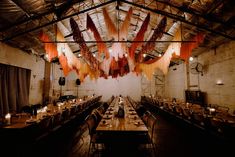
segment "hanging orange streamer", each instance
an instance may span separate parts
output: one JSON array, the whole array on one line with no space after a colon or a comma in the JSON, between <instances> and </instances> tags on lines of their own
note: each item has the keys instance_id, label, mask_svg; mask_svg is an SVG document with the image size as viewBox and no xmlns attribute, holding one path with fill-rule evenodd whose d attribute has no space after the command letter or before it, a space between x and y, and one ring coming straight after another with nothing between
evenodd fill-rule
<instances>
[{"instance_id":1,"label":"hanging orange streamer","mask_svg":"<svg viewBox=\"0 0 235 157\"><path fill-rule=\"evenodd\" d=\"M90 29L92 31L97 42L97 46L99 54L99 55L103 53L104 53L107 60L109 58L109 54L106 44L103 42L101 37L94 23L88 13L87 15L87 29Z\"/></svg>"},{"instance_id":2,"label":"hanging orange streamer","mask_svg":"<svg viewBox=\"0 0 235 157\"><path fill-rule=\"evenodd\" d=\"M105 21L106 26L108 34L109 37L117 41L119 40L124 41L127 39L128 31L129 26L130 24L132 13L133 13L132 8L130 8L120 29L120 32L117 30L105 8L103 8L104 21ZM118 61L118 58L122 58L127 52L126 53L127 47L127 45L123 43L116 43L116 42L112 44L112 52L110 52L110 56L115 58L116 61Z\"/></svg>"},{"instance_id":3,"label":"hanging orange streamer","mask_svg":"<svg viewBox=\"0 0 235 157\"><path fill-rule=\"evenodd\" d=\"M71 70L68 65L67 59L62 53L59 57L59 61L63 71L65 77L66 76L68 75L68 74Z\"/></svg>"},{"instance_id":4,"label":"hanging orange streamer","mask_svg":"<svg viewBox=\"0 0 235 157\"><path fill-rule=\"evenodd\" d=\"M44 44L44 48L47 54L48 54L48 58L49 62L51 62L53 58L57 57L58 55L57 49L55 44L53 43L45 43L47 42L51 42L51 41L48 35L43 32L41 32L40 35L39 39L43 41L41 42L45 42Z\"/></svg>"},{"instance_id":5,"label":"hanging orange streamer","mask_svg":"<svg viewBox=\"0 0 235 157\"><path fill-rule=\"evenodd\" d=\"M77 23L76 22L73 18L70 18L70 23L73 34L73 37L74 41L78 43L80 48L80 51L82 55L88 64L90 65L91 69L96 70L100 69L99 68L99 62L92 54L87 46L80 30Z\"/></svg>"},{"instance_id":6,"label":"hanging orange streamer","mask_svg":"<svg viewBox=\"0 0 235 157\"><path fill-rule=\"evenodd\" d=\"M143 45L143 42L137 42L135 41L140 41L144 40L144 36L146 31L147 31L147 29L150 19L150 15L149 12L145 19L142 25L135 38L133 41L134 41L131 45L131 47L129 49L129 54L130 58L134 59L134 57L135 51L138 47Z\"/></svg>"},{"instance_id":7,"label":"hanging orange streamer","mask_svg":"<svg viewBox=\"0 0 235 157\"><path fill-rule=\"evenodd\" d=\"M151 80L154 72L157 67L160 70L166 75L168 71L168 69L170 62L170 61L174 54L175 55L179 56L180 54L181 43L179 42L174 42L170 44L167 49L163 56L161 58L150 64L146 64L140 63L142 64L137 65L136 71L138 72L141 71L146 75L149 80ZM181 31L179 28L177 32L176 32L174 37L172 41L181 41Z\"/></svg>"},{"instance_id":8,"label":"hanging orange streamer","mask_svg":"<svg viewBox=\"0 0 235 157\"><path fill-rule=\"evenodd\" d=\"M183 43L181 47L181 49L180 58L181 58L187 62L188 62L188 60L192 53L192 50L198 47L201 42L202 44L203 40L204 42L205 34L201 33L198 33L197 35L192 38L193 39L191 40L196 42L188 43Z\"/></svg>"},{"instance_id":9,"label":"hanging orange streamer","mask_svg":"<svg viewBox=\"0 0 235 157\"><path fill-rule=\"evenodd\" d=\"M157 40L157 39L162 37L163 33L165 30L167 22L167 18L165 17L164 16L158 25L156 29L155 29L153 34L147 43L143 46L141 51L138 54L137 61L140 62L141 62L142 58L142 55L145 53L147 53L153 50L155 46L155 42L153 42Z\"/></svg>"}]
</instances>

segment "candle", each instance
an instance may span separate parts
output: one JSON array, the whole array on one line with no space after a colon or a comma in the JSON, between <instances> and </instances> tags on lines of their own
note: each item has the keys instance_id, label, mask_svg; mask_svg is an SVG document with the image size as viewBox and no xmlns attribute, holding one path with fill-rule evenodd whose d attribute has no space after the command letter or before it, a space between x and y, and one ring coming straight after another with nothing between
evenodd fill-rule
<instances>
[{"instance_id":1,"label":"candle","mask_svg":"<svg viewBox=\"0 0 235 157\"><path fill-rule=\"evenodd\" d=\"M5 115L5 117L7 125L10 125L11 121L11 117L10 113L9 113Z\"/></svg>"}]
</instances>

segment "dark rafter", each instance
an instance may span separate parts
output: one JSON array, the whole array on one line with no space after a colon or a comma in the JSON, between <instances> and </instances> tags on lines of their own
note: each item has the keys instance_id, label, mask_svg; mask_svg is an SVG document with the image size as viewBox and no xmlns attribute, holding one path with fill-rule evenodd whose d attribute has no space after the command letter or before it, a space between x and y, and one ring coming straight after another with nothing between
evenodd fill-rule
<instances>
[{"instance_id":1,"label":"dark rafter","mask_svg":"<svg viewBox=\"0 0 235 157\"><path fill-rule=\"evenodd\" d=\"M21 7L18 2L14 1L16 0L11 0L11 2L15 4L20 10L24 12L27 17L30 18L31 16L24 10L25 9Z\"/></svg>"},{"instance_id":2,"label":"dark rafter","mask_svg":"<svg viewBox=\"0 0 235 157\"><path fill-rule=\"evenodd\" d=\"M155 41L140 41L124 40L118 40L116 41L112 40L109 40L105 41L85 41L85 43L98 43L96 42L100 43L98 42L104 43L102 42L107 43L131 43L136 42L134 43L142 42L140 43L145 42L153 42L164 43L164 42L168 43L177 42L185 43L196 42L194 41L175 41L169 40L165 41L167 40L161 41L162 40L157 41L153 40ZM48 42L42 42L45 43L78 43L74 41L50 41Z\"/></svg>"},{"instance_id":3,"label":"dark rafter","mask_svg":"<svg viewBox=\"0 0 235 157\"><path fill-rule=\"evenodd\" d=\"M56 14L59 13L63 12L66 7L64 5L68 6L67 2L56 9L53 9L48 11L44 13L33 16L31 16L28 18L12 24L8 26L1 29L0 32L1 32L11 29L11 28L22 24L27 23L33 20L39 20L46 16L51 14L54 13ZM82 2L85 0L73 0L73 1L69 3L70 5L74 5L73 4ZM19 6L15 1L14 2L15 4ZM21 6L20 8L25 12L22 8Z\"/></svg>"},{"instance_id":4,"label":"dark rafter","mask_svg":"<svg viewBox=\"0 0 235 157\"><path fill-rule=\"evenodd\" d=\"M112 3L116 1L117 0L111 0L106 2L105 2L90 8L82 10L76 13L74 13L70 15L63 17L62 17L58 19L53 19L53 20L49 22L33 28L31 28L22 32L17 33L11 36L5 38L0 41L4 41L2 42L7 41L19 36L23 35L27 33L35 31L42 28L53 24L68 18L81 14L83 14L91 10L107 5Z\"/></svg>"},{"instance_id":5,"label":"dark rafter","mask_svg":"<svg viewBox=\"0 0 235 157\"><path fill-rule=\"evenodd\" d=\"M155 1L169 6L171 6L169 7L175 8L183 12L185 12L198 17L202 18L206 20L214 23L218 23L223 25L227 27L231 27L231 28L235 29L235 27L231 25L227 25L225 22L210 14L201 14L192 10L193 9L190 9L185 6L178 6L171 3L168 2L170 1L157 0ZM218 1L215 5L211 5L214 7L212 8L217 7L219 6L217 5L221 5L223 2L224 4L224 0L216 0ZM215 9L210 9L209 12L210 13Z\"/></svg>"},{"instance_id":6,"label":"dark rafter","mask_svg":"<svg viewBox=\"0 0 235 157\"><path fill-rule=\"evenodd\" d=\"M176 15L169 13L165 11L160 10L151 8L135 3L124 0L120 0L121 2L126 3L130 5L144 9L150 11L154 13L163 15L167 17L175 20L180 21L187 24L194 26L196 26L196 27L207 31L224 37L232 40L235 40L235 37L233 37L223 33L217 31L209 28L200 24L191 22L186 20L186 19L181 16Z\"/></svg>"}]
</instances>

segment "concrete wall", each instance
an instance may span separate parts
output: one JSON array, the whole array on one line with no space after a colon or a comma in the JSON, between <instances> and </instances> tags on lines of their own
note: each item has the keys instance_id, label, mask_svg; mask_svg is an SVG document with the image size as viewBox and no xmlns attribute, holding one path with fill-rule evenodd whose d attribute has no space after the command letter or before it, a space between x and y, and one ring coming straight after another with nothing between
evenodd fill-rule
<instances>
[{"instance_id":1,"label":"concrete wall","mask_svg":"<svg viewBox=\"0 0 235 157\"><path fill-rule=\"evenodd\" d=\"M45 63L43 59L40 58L35 56L36 55L29 54L18 49L14 48L2 43L0 43L0 63L11 65L23 68L30 69L31 71L30 89L29 98L29 103L31 104L42 103L43 81L44 81L44 67Z\"/></svg>"},{"instance_id":2,"label":"concrete wall","mask_svg":"<svg viewBox=\"0 0 235 157\"><path fill-rule=\"evenodd\" d=\"M235 108L235 42L231 40L231 42L221 45L217 49L212 49L198 56L194 61L197 61L203 64L204 71L203 72L203 77L201 74L197 75L198 74L191 74L190 71L188 76L187 76L185 64L180 65L175 67L178 69L174 71L172 70L174 67L170 68L169 72L166 76L166 82L165 86L166 92L165 92L168 97L184 98L183 92L187 87L187 80L189 85L188 89L199 89L202 91L207 93L207 97L206 100L208 104L217 104L223 106L229 107L231 113ZM220 81L225 85L216 85L218 81ZM188 66L190 67L191 62Z\"/></svg>"},{"instance_id":3,"label":"concrete wall","mask_svg":"<svg viewBox=\"0 0 235 157\"><path fill-rule=\"evenodd\" d=\"M217 49L213 49L199 56L198 57L198 61L204 65L205 69L203 76L199 76L199 79L200 89L207 92L207 99L208 103L213 104L217 104L222 106L226 106L230 108L230 110L235 110L235 42L233 41L234 42L227 43L218 47ZM217 85L218 80L220 83L220 81L225 85Z\"/></svg>"},{"instance_id":4,"label":"concrete wall","mask_svg":"<svg viewBox=\"0 0 235 157\"><path fill-rule=\"evenodd\" d=\"M179 64L181 65L177 65L170 67L168 73L165 78L165 97L175 98L180 99L184 99L184 92L186 88L187 90L186 81L186 69L185 64Z\"/></svg>"}]
</instances>

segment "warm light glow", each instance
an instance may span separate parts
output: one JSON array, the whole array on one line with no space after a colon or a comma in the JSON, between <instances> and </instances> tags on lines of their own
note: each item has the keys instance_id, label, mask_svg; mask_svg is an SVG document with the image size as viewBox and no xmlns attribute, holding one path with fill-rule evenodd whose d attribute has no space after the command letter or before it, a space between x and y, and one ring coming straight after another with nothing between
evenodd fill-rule
<instances>
[{"instance_id":1,"label":"warm light glow","mask_svg":"<svg viewBox=\"0 0 235 157\"><path fill-rule=\"evenodd\" d=\"M191 57L190 56L189 61L193 61L193 59L195 58Z\"/></svg>"},{"instance_id":2,"label":"warm light glow","mask_svg":"<svg viewBox=\"0 0 235 157\"><path fill-rule=\"evenodd\" d=\"M48 60L48 54L46 54L45 53L44 58Z\"/></svg>"},{"instance_id":3,"label":"warm light glow","mask_svg":"<svg viewBox=\"0 0 235 157\"><path fill-rule=\"evenodd\" d=\"M11 121L11 117L10 113L9 113L5 115L5 117L7 125L10 125Z\"/></svg>"},{"instance_id":4,"label":"warm light glow","mask_svg":"<svg viewBox=\"0 0 235 157\"><path fill-rule=\"evenodd\" d=\"M224 84L222 80L220 79L219 78L216 82L216 85L223 85Z\"/></svg>"},{"instance_id":5,"label":"warm light glow","mask_svg":"<svg viewBox=\"0 0 235 157\"><path fill-rule=\"evenodd\" d=\"M146 57L147 55L148 54L143 54L143 57Z\"/></svg>"},{"instance_id":6,"label":"warm light glow","mask_svg":"<svg viewBox=\"0 0 235 157\"><path fill-rule=\"evenodd\" d=\"M126 57L129 55L126 53L125 56Z\"/></svg>"},{"instance_id":7,"label":"warm light glow","mask_svg":"<svg viewBox=\"0 0 235 157\"><path fill-rule=\"evenodd\" d=\"M210 112L215 112L215 108L209 108Z\"/></svg>"},{"instance_id":8,"label":"warm light glow","mask_svg":"<svg viewBox=\"0 0 235 157\"><path fill-rule=\"evenodd\" d=\"M159 57L163 56L161 55L163 54L158 54Z\"/></svg>"},{"instance_id":9,"label":"warm light glow","mask_svg":"<svg viewBox=\"0 0 235 157\"><path fill-rule=\"evenodd\" d=\"M11 118L11 117L10 113L6 114L5 117L6 119Z\"/></svg>"},{"instance_id":10,"label":"warm light glow","mask_svg":"<svg viewBox=\"0 0 235 157\"><path fill-rule=\"evenodd\" d=\"M96 54L94 52L93 57L96 57Z\"/></svg>"},{"instance_id":11,"label":"warm light glow","mask_svg":"<svg viewBox=\"0 0 235 157\"><path fill-rule=\"evenodd\" d=\"M112 53L112 49L110 48L109 47L109 52Z\"/></svg>"},{"instance_id":12,"label":"warm light glow","mask_svg":"<svg viewBox=\"0 0 235 157\"><path fill-rule=\"evenodd\" d=\"M62 47L61 50L61 52L65 53L65 47Z\"/></svg>"}]
</instances>

